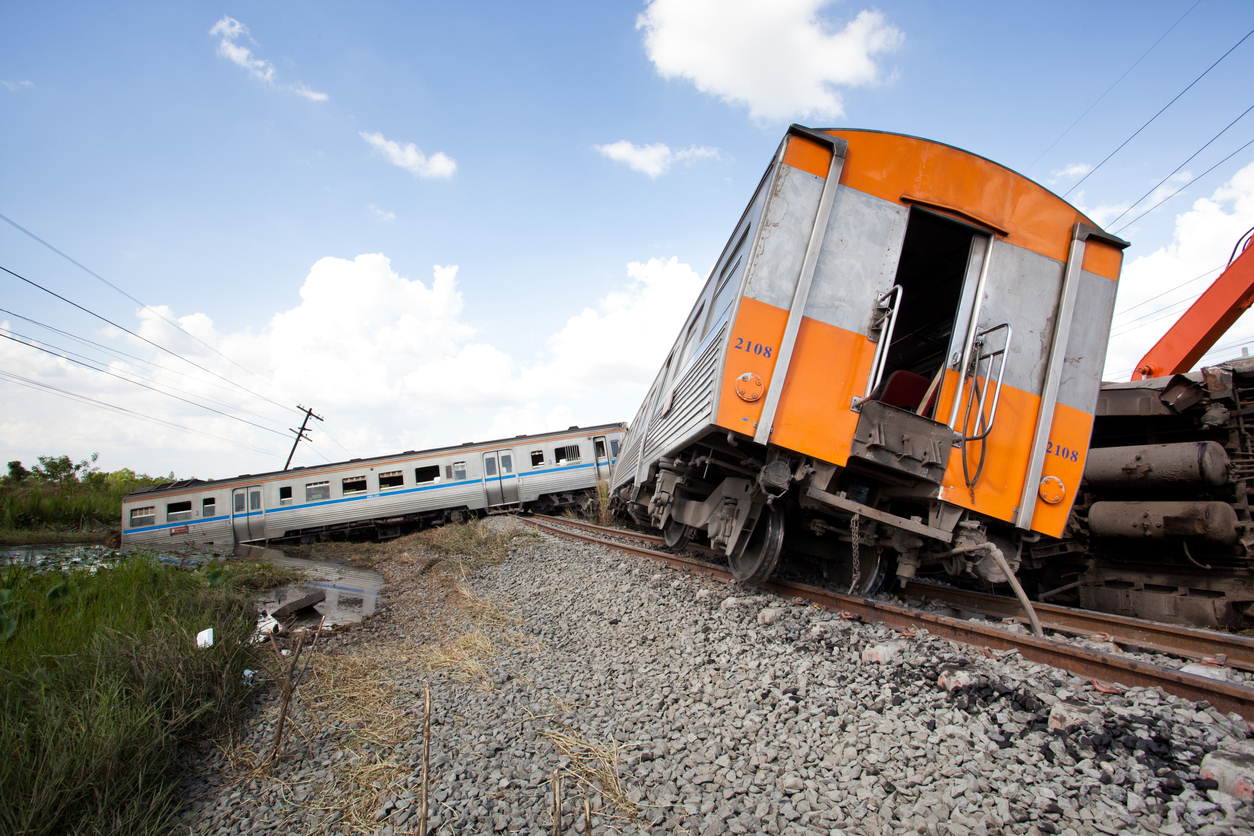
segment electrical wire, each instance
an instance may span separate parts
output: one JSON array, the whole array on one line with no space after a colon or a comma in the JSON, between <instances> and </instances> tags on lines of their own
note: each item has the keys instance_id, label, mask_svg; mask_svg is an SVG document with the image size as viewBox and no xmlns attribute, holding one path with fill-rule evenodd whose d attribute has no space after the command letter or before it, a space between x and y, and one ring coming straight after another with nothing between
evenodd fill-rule
<instances>
[{"instance_id":1,"label":"electrical wire","mask_svg":"<svg viewBox=\"0 0 1254 836\"><path fill-rule=\"evenodd\" d=\"M1112 226L1136 206L1152 194L1204 150L1208 147L1247 114L1254 110L1254 104L1247 109L1218 133L1209 140L1170 173L1143 195L1130 205L1118 216L1108 223Z\"/></svg>"},{"instance_id":2,"label":"electrical wire","mask_svg":"<svg viewBox=\"0 0 1254 836\"><path fill-rule=\"evenodd\" d=\"M66 303L77 309L138 339L168 354L216 377L255 397L257 397L283 409L292 409L227 378L146 338L67 298L1 265L0 270L5 272L26 283Z\"/></svg>"},{"instance_id":3,"label":"electrical wire","mask_svg":"<svg viewBox=\"0 0 1254 836\"><path fill-rule=\"evenodd\" d=\"M1181 192L1189 185L1194 184L1254 143L1254 139L1252 139L1212 166L1200 175L1165 197L1161 200L1115 231L1118 234Z\"/></svg>"},{"instance_id":4,"label":"electrical wire","mask_svg":"<svg viewBox=\"0 0 1254 836\"><path fill-rule=\"evenodd\" d=\"M62 352L69 357L79 358L87 364L93 364L101 361L48 342L39 341L32 337L9 329L0 329L0 336L5 334L25 340L32 345L37 344ZM189 396L201 398L208 401L265 421L274 421L275 419L246 410L234 404L223 401L204 395L200 395L185 388L167 383L166 385ZM111 366L111 371L120 374L128 374L158 384L163 383L154 378L126 370L118 369Z\"/></svg>"},{"instance_id":5,"label":"electrical wire","mask_svg":"<svg viewBox=\"0 0 1254 836\"><path fill-rule=\"evenodd\" d=\"M182 332L241 370L275 389L292 401L294 399L282 392L271 382L253 372L223 353L213 346L186 330L176 321L144 303L38 236L1 213L0 219L71 263L141 307L152 312Z\"/></svg>"},{"instance_id":6,"label":"electrical wire","mask_svg":"<svg viewBox=\"0 0 1254 836\"><path fill-rule=\"evenodd\" d=\"M1200 4L1202 0L1198 0L1161 36L1113 83L1066 129L1024 170L1025 175L1051 150L1101 101L1152 51Z\"/></svg>"},{"instance_id":7,"label":"electrical wire","mask_svg":"<svg viewBox=\"0 0 1254 836\"><path fill-rule=\"evenodd\" d=\"M24 342L6 334L0 333L0 338L6 339L23 346L60 358L77 365L82 366L143 388L175 399L196 407L274 434L287 437L286 433L273 429L190 400L174 394L122 376L84 361L76 360L67 356L35 344Z\"/></svg>"},{"instance_id":8,"label":"electrical wire","mask_svg":"<svg viewBox=\"0 0 1254 836\"><path fill-rule=\"evenodd\" d=\"M1197 83L1254 33L1254 28L1211 65L1130 136L1095 167L1088 172L1063 195L1064 198L1077 188L1147 127Z\"/></svg>"},{"instance_id":9,"label":"electrical wire","mask_svg":"<svg viewBox=\"0 0 1254 836\"><path fill-rule=\"evenodd\" d=\"M1114 317L1116 318L1124 315L1183 287L1188 284L1205 278L1211 274L1224 269L1221 265L1193 278L1180 283L1148 299L1121 311L1115 312Z\"/></svg>"},{"instance_id":10,"label":"electrical wire","mask_svg":"<svg viewBox=\"0 0 1254 836\"><path fill-rule=\"evenodd\" d=\"M325 419L323 423L318 429L324 434L341 449L351 457L353 456L353 453L333 436L325 429Z\"/></svg>"},{"instance_id":11,"label":"electrical wire","mask_svg":"<svg viewBox=\"0 0 1254 836\"><path fill-rule=\"evenodd\" d=\"M240 448L270 456L278 455L273 451L257 448L235 439L201 431L123 407L53 386L0 369L0 378L6 379L11 383L38 391L42 390L64 398L92 405L155 424L170 427L191 434L226 442Z\"/></svg>"}]
</instances>

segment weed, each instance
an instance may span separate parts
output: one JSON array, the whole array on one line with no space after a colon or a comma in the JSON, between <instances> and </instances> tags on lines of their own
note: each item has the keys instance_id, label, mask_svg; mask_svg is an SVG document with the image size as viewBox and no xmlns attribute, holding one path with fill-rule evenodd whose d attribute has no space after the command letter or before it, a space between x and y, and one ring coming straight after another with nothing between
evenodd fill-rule
<instances>
[{"instance_id":1,"label":"weed","mask_svg":"<svg viewBox=\"0 0 1254 836\"><path fill-rule=\"evenodd\" d=\"M0 752L0 832L30 836L66 833L146 833L167 830L174 812L175 766L181 743L213 731L232 716L247 692L240 675L253 658L249 643L256 617L251 600L227 583L211 585L206 576L161 564L141 554L97 573L57 571L38 573L16 566L0 571L6 639L0 642ZM195 634L208 626L214 629L213 646L198 648Z\"/></svg>"}]
</instances>

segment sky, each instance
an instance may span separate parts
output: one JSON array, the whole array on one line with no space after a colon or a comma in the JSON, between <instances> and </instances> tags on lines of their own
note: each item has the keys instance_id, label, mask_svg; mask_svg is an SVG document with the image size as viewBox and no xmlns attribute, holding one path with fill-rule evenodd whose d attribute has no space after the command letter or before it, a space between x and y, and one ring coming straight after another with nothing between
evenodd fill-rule
<instances>
[{"instance_id":1,"label":"sky","mask_svg":"<svg viewBox=\"0 0 1254 836\"><path fill-rule=\"evenodd\" d=\"M99 453L98 467L211 479L282 468L305 405L321 417L293 464L313 464L631 418L789 123L894 130L948 143L988 157L1041 182L1132 243L1126 253L1105 377L1125 380L1141 356L1226 263L1237 239L1254 224L1254 144L1254 36L1254 5L1216 0L1030 4L773 0L640 0L596 3L5 3L0 16L0 261L0 355L0 462ZM1254 321L1243 317L1204 362L1227 359L1254 345Z\"/></svg>"}]
</instances>

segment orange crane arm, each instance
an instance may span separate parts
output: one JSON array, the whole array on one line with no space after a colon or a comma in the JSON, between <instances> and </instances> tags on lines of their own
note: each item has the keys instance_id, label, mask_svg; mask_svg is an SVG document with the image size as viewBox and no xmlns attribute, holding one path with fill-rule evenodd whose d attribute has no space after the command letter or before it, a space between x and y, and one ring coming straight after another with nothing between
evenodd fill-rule
<instances>
[{"instance_id":1,"label":"orange crane arm","mask_svg":"<svg viewBox=\"0 0 1254 836\"><path fill-rule=\"evenodd\" d=\"M1132 381L1188 372L1254 301L1254 247L1247 247L1194 303L1141 360L1132 376Z\"/></svg>"}]
</instances>

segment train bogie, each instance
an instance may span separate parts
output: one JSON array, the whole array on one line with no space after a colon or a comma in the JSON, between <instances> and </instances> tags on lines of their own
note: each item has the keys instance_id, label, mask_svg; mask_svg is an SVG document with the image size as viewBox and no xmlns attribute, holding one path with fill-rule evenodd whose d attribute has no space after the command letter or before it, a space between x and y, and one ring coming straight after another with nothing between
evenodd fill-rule
<instances>
[{"instance_id":1,"label":"train bogie","mask_svg":"<svg viewBox=\"0 0 1254 836\"><path fill-rule=\"evenodd\" d=\"M124 545L223 545L316 538L367 530L382 537L398 535L404 528L460 519L470 513L525 509L552 510L577 503L602 480L607 479L619 452L626 426L614 424L509 439L296 469L217 481L185 480L134 492L123 499L122 539Z\"/></svg>"}]
</instances>

